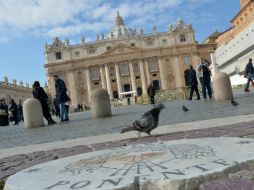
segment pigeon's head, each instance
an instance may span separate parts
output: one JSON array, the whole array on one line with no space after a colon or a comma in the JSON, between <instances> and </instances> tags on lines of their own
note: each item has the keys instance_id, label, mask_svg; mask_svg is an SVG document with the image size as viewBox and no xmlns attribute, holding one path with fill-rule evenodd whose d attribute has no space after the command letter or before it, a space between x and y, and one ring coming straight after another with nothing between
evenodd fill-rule
<instances>
[{"instance_id":1,"label":"pigeon's head","mask_svg":"<svg viewBox=\"0 0 254 190\"><path fill-rule=\"evenodd\" d=\"M157 108L159 108L161 110L165 108L164 104L158 104Z\"/></svg>"}]
</instances>

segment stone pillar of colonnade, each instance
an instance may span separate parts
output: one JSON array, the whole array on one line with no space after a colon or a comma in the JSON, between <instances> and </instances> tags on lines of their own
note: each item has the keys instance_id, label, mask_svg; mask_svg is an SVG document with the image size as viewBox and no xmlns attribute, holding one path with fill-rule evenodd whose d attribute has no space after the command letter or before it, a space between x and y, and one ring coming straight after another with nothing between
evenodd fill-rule
<instances>
[{"instance_id":1,"label":"stone pillar of colonnade","mask_svg":"<svg viewBox=\"0 0 254 190\"><path fill-rule=\"evenodd\" d=\"M115 69L116 75L117 85L119 97L119 98L123 97L119 94L122 93L121 79L120 76L119 64L117 62L115 65Z\"/></svg>"},{"instance_id":2,"label":"stone pillar of colonnade","mask_svg":"<svg viewBox=\"0 0 254 190\"><path fill-rule=\"evenodd\" d=\"M147 85L145 76L145 72L144 67L143 60L140 59L139 62L140 71L142 86L142 90L143 94L146 94L147 92Z\"/></svg>"},{"instance_id":3,"label":"stone pillar of colonnade","mask_svg":"<svg viewBox=\"0 0 254 190\"><path fill-rule=\"evenodd\" d=\"M145 70L147 81L147 85L149 86L151 82L150 72L149 69L148 61L146 58L144 61L145 66Z\"/></svg>"},{"instance_id":4,"label":"stone pillar of colonnade","mask_svg":"<svg viewBox=\"0 0 254 190\"><path fill-rule=\"evenodd\" d=\"M103 89L107 90L107 88L105 76L105 70L103 65L100 65L99 67L100 71L100 75L102 86Z\"/></svg>"},{"instance_id":5,"label":"stone pillar of colonnade","mask_svg":"<svg viewBox=\"0 0 254 190\"><path fill-rule=\"evenodd\" d=\"M71 71L66 75L68 76L68 80L69 86L71 103L74 108L76 108L78 104L76 87L76 83L73 71Z\"/></svg>"},{"instance_id":6,"label":"stone pillar of colonnade","mask_svg":"<svg viewBox=\"0 0 254 190\"><path fill-rule=\"evenodd\" d=\"M89 68L86 68L85 71L86 78L87 84L87 90L88 94L87 92L88 97L88 101L91 102L91 90L92 90L91 86L91 82L90 77Z\"/></svg>"},{"instance_id":7,"label":"stone pillar of colonnade","mask_svg":"<svg viewBox=\"0 0 254 190\"><path fill-rule=\"evenodd\" d=\"M133 67L133 63L130 62L129 65L131 79L132 89L133 91L137 91L135 79L135 76ZM136 94L137 93L133 94L136 95Z\"/></svg>"},{"instance_id":8,"label":"stone pillar of colonnade","mask_svg":"<svg viewBox=\"0 0 254 190\"><path fill-rule=\"evenodd\" d=\"M113 95L112 90L111 81L109 72L109 68L108 65L105 65L105 68L106 80L108 93L110 96L111 101L113 99Z\"/></svg>"},{"instance_id":9,"label":"stone pillar of colonnade","mask_svg":"<svg viewBox=\"0 0 254 190\"><path fill-rule=\"evenodd\" d=\"M166 70L164 66L163 62L161 58L158 58L158 62L160 74L161 84L162 90L165 90L166 88L166 79L165 72Z\"/></svg>"}]
</instances>

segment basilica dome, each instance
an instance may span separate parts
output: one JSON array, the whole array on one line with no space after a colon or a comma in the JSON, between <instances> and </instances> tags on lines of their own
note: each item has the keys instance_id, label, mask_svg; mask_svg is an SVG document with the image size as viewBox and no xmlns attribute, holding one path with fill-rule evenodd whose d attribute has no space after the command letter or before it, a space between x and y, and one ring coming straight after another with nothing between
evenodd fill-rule
<instances>
[{"instance_id":1,"label":"basilica dome","mask_svg":"<svg viewBox=\"0 0 254 190\"><path fill-rule=\"evenodd\" d=\"M125 24L124 26L124 22L122 18L119 14L119 12L117 12L117 16L115 20L115 27L112 31L107 34L107 38L110 39L122 38L127 37L133 36L137 35L137 33L135 29L134 30L130 28L128 28Z\"/></svg>"}]
</instances>

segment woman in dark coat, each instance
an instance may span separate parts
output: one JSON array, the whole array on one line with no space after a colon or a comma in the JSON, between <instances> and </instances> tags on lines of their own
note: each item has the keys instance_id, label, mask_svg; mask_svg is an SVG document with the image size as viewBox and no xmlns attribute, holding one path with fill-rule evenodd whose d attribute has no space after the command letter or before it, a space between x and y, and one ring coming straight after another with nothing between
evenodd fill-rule
<instances>
[{"instance_id":1,"label":"woman in dark coat","mask_svg":"<svg viewBox=\"0 0 254 190\"><path fill-rule=\"evenodd\" d=\"M150 98L151 104L155 104L155 99L154 98L156 91L156 89L154 87L152 81L147 90L147 93Z\"/></svg>"},{"instance_id":2,"label":"woman in dark coat","mask_svg":"<svg viewBox=\"0 0 254 190\"><path fill-rule=\"evenodd\" d=\"M10 105L9 109L12 113L14 124L14 125L18 125L19 121L18 116L18 110L17 105L14 100L15 99L10 99Z\"/></svg>"},{"instance_id":3,"label":"woman in dark coat","mask_svg":"<svg viewBox=\"0 0 254 190\"><path fill-rule=\"evenodd\" d=\"M34 98L38 99L40 102L42 107L43 115L48 122L48 126L49 125L57 123L52 119L51 114L50 115L47 99L48 101L48 97L47 95L42 87L40 87L40 83L37 81L35 81L33 85L33 91L32 91Z\"/></svg>"}]
</instances>

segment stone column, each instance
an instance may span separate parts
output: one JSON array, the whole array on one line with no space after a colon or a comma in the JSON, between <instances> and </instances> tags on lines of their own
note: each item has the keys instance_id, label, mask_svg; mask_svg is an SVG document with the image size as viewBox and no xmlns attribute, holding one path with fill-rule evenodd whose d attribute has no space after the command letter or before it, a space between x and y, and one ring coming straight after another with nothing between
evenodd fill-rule
<instances>
[{"instance_id":1,"label":"stone column","mask_svg":"<svg viewBox=\"0 0 254 190\"><path fill-rule=\"evenodd\" d=\"M75 78L74 75L74 71L70 71L67 75L68 75L68 84L69 84L68 86L70 91L70 95L71 103L73 107L77 107L78 104L77 99L76 84Z\"/></svg>"},{"instance_id":2,"label":"stone column","mask_svg":"<svg viewBox=\"0 0 254 190\"><path fill-rule=\"evenodd\" d=\"M116 78L117 80L117 85L119 97L119 98L123 97L119 94L122 92L121 81L120 73L119 69L119 65L117 62L115 65Z\"/></svg>"},{"instance_id":3,"label":"stone column","mask_svg":"<svg viewBox=\"0 0 254 190\"><path fill-rule=\"evenodd\" d=\"M145 64L145 68L147 80L147 84L150 85L151 81L149 68L148 64L148 60L146 59L144 60Z\"/></svg>"},{"instance_id":4,"label":"stone column","mask_svg":"<svg viewBox=\"0 0 254 190\"><path fill-rule=\"evenodd\" d=\"M134 68L133 70L133 65L130 61L129 66L130 74L131 78L132 88L133 91L137 91L135 79ZM135 94L136 96L136 93Z\"/></svg>"},{"instance_id":5,"label":"stone column","mask_svg":"<svg viewBox=\"0 0 254 190\"><path fill-rule=\"evenodd\" d=\"M112 91L111 82L109 71L109 69L108 65L105 65L105 69L106 79L108 94L110 95L110 99L113 99L113 95Z\"/></svg>"},{"instance_id":6,"label":"stone column","mask_svg":"<svg viewBox=\"0 0 254 190\"><path fill-rule=\"evenodd\" d=\"M176 55L173 59L174 77L175 75L175 84L176 88L182 87L182 77L180 77L184 74L181 74L180 66L178 57Z\"/></svg>"},{"instance_id":7,"label":"stone column","mask_svg":"<svg viewBox=\"0 0 254 190\"><path fill-rule=\"evenodd\" d=\"M86 68L85 70L87 85L87 91L88 97L88 101L91 102L91 90L92 90L91 86L91 82L90 77L89 68Z\"/></svg>"},{"instance_id":8,"label":"stone column","mask_svg":"<svg viewBox=\"0 0 254 190\"><path fill-rule=\"evenodd\" d=\"M213 79L214 95L216 101L220 101L231 100L233 99L233 96L231 84L229 77L229 75L225 73L221 72L217 72L214 77Z\"/></svg>"},{"instance_id":9,"label":"stone column","mask_svg":"<svg viewBox=\"0 0 254 190\"><path fill-rule=\"evenodd\" d=\"M108 90L102 89L96 89L92 92L91 96L92 114L94 118L97 118L108 117L112 116L110 100L109 95L107 91Z\"/></svg>"},{"instance_id":10,"label":"stone column","mask_svg":"<svg viewBox=\"0 0 254 190\"><path fill-rule=\"evenodd\" d=\"M144 69L143 62L142 60L139 60L140 74L141 75L142 89L143 94L146 94L147 92L147 86L145 77L145 73Z\"/></svg>"},{"instance_id":11,"label":"stone column","mask_svg":"<svg viewBox=\"0 0 254 190\"><path fill-rule=\"evenodd\" d=\"M25 128L34 128L43 126L43 113L41 104L37 99L33 98L27 98L23 105L23 110L24 120Z\"/></svg>"},{"instance_id":12,"label":"stone column","mask_svg":"<svg viewBox=\"0 0 254 190\"><path fill-rule=\"evenodd\" d=\"M100 73L101 82L102 84L102 88L107 90L106 82L105 78L105 74L103 65L101 65L100 67L99 65Z\"/></svg>"},{"instance_id":13,"label":"stone column","mask_svg":"<svg viewBox=\"0 0 254 190\"><path fill-rule=\"evenodd\" d=\"M165 90L167 88L166 85L166 79L165 72L166 70L163 63L161 58L158 58L158 62L160 74L161 84L162 90Z\"/></svg>"}]
</instances>

